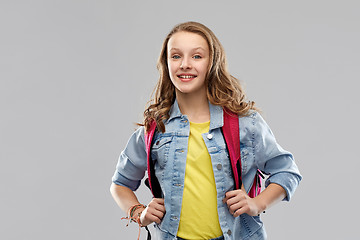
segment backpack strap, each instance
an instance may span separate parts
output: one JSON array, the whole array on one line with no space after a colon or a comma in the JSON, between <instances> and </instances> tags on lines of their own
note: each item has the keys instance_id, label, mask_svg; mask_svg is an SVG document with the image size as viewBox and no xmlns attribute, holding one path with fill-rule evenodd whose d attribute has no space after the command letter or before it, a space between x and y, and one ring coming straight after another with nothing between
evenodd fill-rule
<instances>
[{"instance_id":1,"label":"backpack strap","mask_svg":"<svg viewBox=\"0 0 360 240\"><path fill-rule=\"evenodd\" d=\"M147 155L147 165L148 179L145 180L145 184L149 187L152 193L155 198L160 198L162 197L162 193L160 185L158 180L155 175L154 163L151 159L151 150L152 142L156 128L156 121L154 121L150 124L150 128L145 134L145 143Z\"/></svg>"},{"instance_id":2,"label":"backpack strap","mask_svg":"<svg viewBox=\"0 0 360 240\"><path fill-rule=\"evenodd\" d=\"M223 115L224 123L222 129L223 135L228 149L234 180L235 185L235 189L241 189L242 184L241 169L241 158L240 143L239 124L239 120L238 115L224 108ZM155 198L162 198L162 193L161 188L158 180L155 175L154 163L151 159L151 149L153 137L156 130L156 122L154 121L150 124L150 128L145 134L145 141L147 156L147 165L148 179L145 180L145 184L148 186L152 193ZM263 179L264 177L259 169L257 172L252 187L248 193L251 198L256 197L260 193L261 189L261 182L260 175Z\"/></svg>"},{"instance_id":3,"label":"backpack strap","mask_svg":"<svg viewBox=\"0 0 360 240\"><path fill-rule=\"evenodd\" d=\"M230 157L231 164L235 185L235 189L240 189L242 185L241 171L241 160L240 141L239 122L238 115L228 110L229 109L224 109L223 113L224 123L222 130L226 143ZM248 194L252 198L256 197L261 191L261 181L260 177L264 179L262 172L258 169L252 186Z\"/></svg>"},{"instance_id":4,"label":"backpack strap","mask_svg":"<svg viewBox=\"0 0 360 240\"><path fill-rule=\"evenodd\" d=\"M253 185L248 194L251 198L253 198L260 194L262 185L261 177L263 179L266 177L262 174L264 173L260 170L258 168L257 171L253 184Z\"/></svg>"},{"instance_id":5,"label":"backpack strap","mask_svg":"<svg viewBox=\"0 0 360 240\"><path fill-rule=\"evenodd\" d=\"M222 130L224 137L228 150L230 157L231 164L234 180L235 185L235 189L240 189L242 185L241 172L241 162L240 145L239 126L239 122L238 115L224 108L223 113L223 120L224 118Z\"/></svg>"}]
</instances>

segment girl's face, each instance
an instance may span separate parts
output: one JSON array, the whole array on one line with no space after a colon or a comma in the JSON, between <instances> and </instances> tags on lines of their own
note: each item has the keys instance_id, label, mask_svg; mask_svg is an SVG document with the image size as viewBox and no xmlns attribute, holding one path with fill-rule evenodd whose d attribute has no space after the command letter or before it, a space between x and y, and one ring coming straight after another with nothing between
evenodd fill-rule
<instances>
[{"instance_id":1,"label":"girl's face","mask_svg":"<svg viewBox=\"0 0 360 240\"><path fill-rule=\"evenodd\" d=\"M170 78L176 89L176 94L193 94L206 93L205 78L208 70L209 62L209 47L206 40L198 34L189 32L182 31L176 33L169 39L167 47L167 54L168 58L167 61Z\"/></svg>"}]
</instances>

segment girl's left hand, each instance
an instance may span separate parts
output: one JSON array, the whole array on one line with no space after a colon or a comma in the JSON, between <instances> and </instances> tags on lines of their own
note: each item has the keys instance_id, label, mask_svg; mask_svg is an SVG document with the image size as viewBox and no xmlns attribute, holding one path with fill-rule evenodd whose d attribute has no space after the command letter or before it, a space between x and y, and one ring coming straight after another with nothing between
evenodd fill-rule
<instances>
[{"instance_id":1,"label":"girl's left hand","mask_svg":"<svg viewBox=\"0 0 360 240\"><path fill-rule=\"evenodd\" d=\"M246 213L251 216L256 216L261 213L263 209L262 209L261 205L257 200L256 198L250 198L246 192L246 191L242 189L242 190L239 189L237 190L230 191L225 194L225 198L223 199L223 203L226 203L228 207L231 214L235 217L237 217L244 213Z\"/></svg>"}]
</instances>

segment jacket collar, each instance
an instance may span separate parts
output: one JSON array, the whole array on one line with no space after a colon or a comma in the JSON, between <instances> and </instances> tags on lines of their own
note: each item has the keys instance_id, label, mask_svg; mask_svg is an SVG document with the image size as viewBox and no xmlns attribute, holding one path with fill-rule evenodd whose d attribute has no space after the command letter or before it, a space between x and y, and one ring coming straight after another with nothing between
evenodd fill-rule
<instances>
[{"instance_id":1,"label":"jacket collar","mask_svg":"<svg viewBox=\"0 0 360 240\"><path fill-rule=\"evenodd\" d=\"M209 102L210 118L210 125L209 130L210 130L222 127L223 125L223 108L220 106L214 105ZM183 115L180 110L179 107L177 100L175 99L174 103L171 108L169 112L170 117L169 118L166 122L168 122L175 118L182 117Z\"/></svg>"},{"instance_id":2,"label":"jacket collar","mask_svg":"<svg viewBox=\"0 0 360 240\"><path fill-rule=\"evenodd\" d=\"M174 118L181 117L182 115L182 114L179 108L178 103L175 97L175 100L173 104L170 109L169 114L170 116L168 120L166 121L168 122L172 120Z\"/></svg>"}]
</instances>

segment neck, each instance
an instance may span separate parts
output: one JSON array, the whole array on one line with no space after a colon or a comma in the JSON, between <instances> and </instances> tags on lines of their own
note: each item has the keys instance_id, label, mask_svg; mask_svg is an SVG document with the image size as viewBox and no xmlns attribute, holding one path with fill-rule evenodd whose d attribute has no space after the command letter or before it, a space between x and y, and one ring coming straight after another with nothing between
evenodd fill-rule
<instances>
[{"instance_id":1,"label":"neck","mask_svg":"<svg viewBox=\"0 0 360 240\"><path fill-rule=\"evenodd\" d=\"M206 93L205 91L203 94L185 94L178 92L176 92L176 97L180 110L183 115L187 115L188 119L192 122L199 123L210 121L210 114L209 105Z\"/></svg>"}]
</instances>

